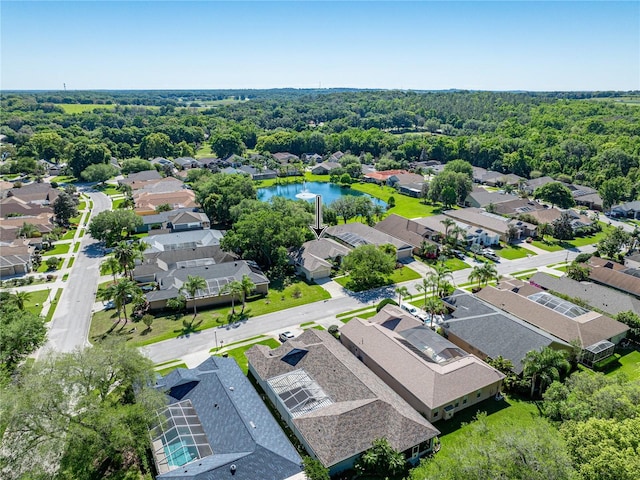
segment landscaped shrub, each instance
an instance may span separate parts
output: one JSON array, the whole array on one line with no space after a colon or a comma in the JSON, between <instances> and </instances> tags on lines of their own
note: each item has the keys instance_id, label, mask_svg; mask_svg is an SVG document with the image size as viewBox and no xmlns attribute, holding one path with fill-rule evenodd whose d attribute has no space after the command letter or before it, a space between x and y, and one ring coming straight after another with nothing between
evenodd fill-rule
<instances>
[{"instance_id":1,"label":"landscaped shrub","mask_svg":"<svg viewBox=\"0 0 640 480\"><path fill-rule=\"evenodd\" d=\"M577 263L585 263L591 258L592 254L588 253L581 253L576 256L575 261Z\"/></svg>"},{"instance_id":2,"label":"landscaped shrub","mask_svg":"<svg viewBox=\"0 0 640 480\"><path fill-rule=\"evenodd\" d=\"M328 333L335 337L335 338L339 339L340 336L339 331L339 327L336 325L330 325L328 329Z\"/></svg>"},{"instance_id":3,"label":"landscaped shrub","mask_svg":"<svg viewBox=\"0 0 640 480\"><path fill-rule=\"evenodd\" d=\"M376 311L379 312L385 305L390 304L397 306L399 304L392 299L388 298L381 300L376 308Z\"/></svg>"}]
</instances>

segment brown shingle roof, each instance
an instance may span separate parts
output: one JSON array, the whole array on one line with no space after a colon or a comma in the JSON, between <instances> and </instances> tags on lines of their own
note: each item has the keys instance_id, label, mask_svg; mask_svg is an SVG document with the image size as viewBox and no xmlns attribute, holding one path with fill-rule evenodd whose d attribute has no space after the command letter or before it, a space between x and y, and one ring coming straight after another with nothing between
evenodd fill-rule
<instances>
[{"instance_id":1,"label":"brown shingle roof","mask_svg":"<svg viewBox=\"0 0 640 480\"><path fill-rule=\"evenodd\" d=\"M328 333L309 328L300 336L274 350L258 344L245 352L250 364L259 377L265 380L302 368L323 390L332 400L334 404L294 418L293 423L323 465L330 466L369 449L372 441L378 438L387 438L393 448L402 451L436 436L439 432L389 387ZM282 357L295 348L306 350L307 354L294 366L282 361Z\"/></svg>"}]
</instances>

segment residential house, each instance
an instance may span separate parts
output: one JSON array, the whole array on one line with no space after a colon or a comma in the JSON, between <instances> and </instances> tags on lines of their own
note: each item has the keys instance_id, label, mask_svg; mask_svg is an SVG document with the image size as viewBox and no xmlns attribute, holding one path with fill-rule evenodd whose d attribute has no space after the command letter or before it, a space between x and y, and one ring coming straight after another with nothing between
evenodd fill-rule
<instances>
[{"instance_id":1,"label":"residential house","mask_svg":"<svg viewBox=\"0 0 640 480\"><path fill-rule=\"evenodd\" d=\"M524 191L529 195L532 195L536 189L549 183L557 182L552 177L545 176L534 179L527 180L523 187Z\"/></svg>"},{"instance_id":2,"label":"residential house","mask_svg":"<svg viewBox=\"0 0 640 480\"><path fill-rule=\"evenodd\" d=\"M2 180L0 180L0 199L3 199L7 197L7 194L10 189L14 188L14 182L10 182Z\"/></svg>"},{"instance_id":3,"label":"residential house","mask_svg":"<svg viewBox=\"0 0 640 480\"><path fill-rule=\"evenodd\" d=\"M241 281L244 275L248 276L255 285L254 294L261 294L266 295L268 291L269 280L255 263L241 260L216 264L209 259L176 262L175 268L170 268L166 271L159 271L155 273L153 281L158 285L158 289L145 294L151 310L156 310L165 308L169 299L177 298L183 291L183 286L189 276L203 277L207 285L205 289L198 291L195 298L187 298L187 308L192 308L194 304L199 307L232 303L232 296L224 291L224 286L234 281Z\"/></svg>"},{"instance_id":4,"label":"residential house","mask_svg":"<svg viewBox=\"0 0 640 480\"><path fill-rule=\"evenodd\" d=\"M44 168L48 175L52 176L61 175L63 171L66 166L66 163L59 163L61 164L51 162L43 159L41 159L36 162Z\"/></svg>"},{"instance_id":5,"label":"residential house","mask_svg":"<svg viewBox=\"0 0 640 480\"><path fill-rule=\"evenodd\" d=\"M273 170L266 168L258 168L251 166L241 166L238 170L243 173L250 175L253 180L261 180L272 179L277 177L277 172Z\"/></svg>"},{"instance_id":6,"label":"residential house","mask_svg":"<svg viewBox=\"0 0 640 480\"><path fill-rule=\"evenodd\" d=\"M150 160L150 161L152 165L160 165L164 167L175 167L175 166L173 162L165 158L161 157L156 157Z\"/></svg>"},{"instance_id":7,"label":"residential house","mask_svg":"<svg viewBox=\"0 0 640 480\"><path fill-rule=\"evenodd\" d=\"M281 164L291 163L301 160L298 156L288 152L279 152L273 154L273 157Z\"/></svg>"},{"instance_id":8,"label":"residential house","mask_svg":"<svg viewBox=\"0 0 640 480\"><path fill-rule=\"evenodd\" d=\"M424 242L436 245L442 235L439 231L435 231L428 227L414 220L410 220L395 214L390 214L384 219L376 224L374 228L412 246L414 254L421 254Z\"/></svg>"},{"instance_id":9,"label":"residential house","mask_svg":"<svg viewBox=\"0 0 640 480\"><path fill-rule=\"evenodd\" d=\"M151 252L172 251L186 249L193 249L210 246L218 246L223 236L223 232L219 230L207 229L202 230L196 230L162 234L150 235L142 240L148 245L146 252Z\"/></svg>"},{"instance_id":10,"label":"residential house","mask_svg":"<svg viewBox=\"0 0 640 480\"><path fill-rule=\"evenodd\" d=\"M344 153L340 151L338 151L334 153L329 157L328 161L335 162L339 162L339 161L344 155Z\"/></svg>"},{"instance_id":11,"label":"residential house","mask_svg":"<svg viewBox=\"0 0 640 480\"><path fill-rule=\"evenodd\" d=\"M525 180L524 178L514 174L510 173L506 174L499 172L492 171L488 171L481 177L480 183L495 187L508 185L513 186L518 186L521 181Z\"/></svg>"},{"instance_id":12,"label":"residential house","mask_svg":"<svg viewBox=\"0 0 640 480\"><path fill-rule=\"evenodd\" d=\"M319 239L306 242L299 248L294 250L289 253L290 262L295 266L297 275L304 275L310 281L324 279L330 276L334 262L340 265L341 259L350 252L349 248L331 239L323 237Z\"/></svg>"},{"instance_id":13,"label":"residential house","mask_svg":"<svg viewBox=\"0 0 640 480\"><path fill-rule=\"evenodd\" d=\"M519 239L529 237L535 237L537 234L537 226L533 224L516 219L503 217L489 212L483 209L470 207L472 208L445 211L445 215L455 220L471 225L495 232L500 235L500 240L508 242L507 233L508 229L512 226L516 228L516 234L515 239Z\"/></svg>"},{"instance_id":14,"label":"residential house","mask_svg":"<svg viewBox=\"0 0 640 480\"><path fill-rule=\"evenodd\" d=\"M394 170L376 171L365 173L363 177L364 181L374 183L385 184L390 177L394 175L403 174L408 174L407 170Z\"/></svg>"},{"instance_id":15,"label":"residential house","mask_svg":"<svg viewBox=\"0 0 640 480\"><path fill-rule=\"evenodd\" d=\"M53 218L53 210L52 206L48 205L30 203L17 197L13 196L11 197L3 198L0 202L0 214L4 217L8 218L12 216L16 217L23 216L37 216L43 214L49 214Z\"/></svg>"},{"instance_id":16,"label":"residential house","mask_svg":"<svg viewBox=\"0 0 640 480\"><path fill-rule=\"evenodd\" d=\"M402 194L416 198L422 197L423 186L425 183L425 178L421 175L410 173L404 174L395 174L390 176L386 181L387 185L394 187Z\"/></svg>"},{"instance_id":17,"label":"residential house","mask_svg":"<svg viewBox=\"0 0 640 480\"><path fill-rule=\"evenodd\" d=\"M568 184L567 186L571 192L574 199L577 205L585 206L590 209L602 211L603 209L603 204L602 199L595 188L582 185L572 184Z\"/></svg>"},{"instance_id":18,"label":"residential house","mask_svg":"<svg viewBox=\"0 0 640 480\"><path fill-rule=\"evenodd\" d=\"M118 185L130 185L134 190L139 182L146 182L150 180L158 180L164 177L156 170L153 170L148 170L129 174L126 178L118 180Z\"/></svg>"},{"instance_id":19,"label":"residential house","mask_svg":"<svg viewBox=\"0 0 640 480\"><path fill-rule=\"evenodd\" d=\"M500 356L511 361L514 366L514 372L519 375L523 370L523 360L527 352L548 347L569 352L572 348L570 344L510 314L499 309L471 294L457 289L452 295L443 299L451 313L446 315L442 325L445 337L463 350L474 354L484 360L494 359Z\"/></svg>"},{"instance_id":20,"label":"residential house","mask_svg":"<svg viewBox=\"0 0 640 480\"><path fill-rule=\"evenodd\" d=\"M499 393L504 375L475 356L464 351L434 331L417 318L396 306L386 305L378 314L367 320L355 317L340 328L340 342L424 417L432 422L442 419L448 420L456 413L494 396Z\"/></svg>"},{"instance_id":21,"label":"residential house","mask_svg":"<svg viewBox=\"0 0 640 480\"><path fill-rule=\"evenodd\" d=\"M29 273L32 269L32 256L34 248L30 246L3 246L0 250L0 278L5 278L11 276Z\"/></svg>"},{"instance_id":22,"label":"residential house","mask_svg":"<svg viewBox=\"0 0 640 480\"><path fill-rule=\"evenodd\" d=\"M624 259L624 265L627 267L635 269L640 269L640 252L635 251L635 252L626 255Z\"/></svg>"},{"instance_id":23,"label":"residential house","mask_svg":"<svg viewBox=\"0 0 640 480\"><path fill-rule=\"evenodd\" d=\"M532 214L538 211L548 210L540 203L534 200L530 200L527 198L521 198L514 196L508 196L509 200L504 202L493 203L491 207L486 206L486 210L491 211L494 213L505 216L517 216L521 214Z\"/></svg>"},{"instance_id":24,"label":"residential house","mask_svg":"<svg viewBox=\"0 0 640 480\"><path fill-rule=\"evenodd\" d=\"M513 201L514 200L520 200L517 196L503 192L492 192L488 191L484 188L476 186L467 196L465 200L465 205L478 208L483 208L492 205L496 205Z\"/></svg>"},{"instance_id":25,"label":"residential house","mask_svg":"<svg viewBox=\"0 0 640 480\"><path fill-rule=\"evenodd\" d=\"M215 157L206 157L204 158L200 158L199 161L203 167L208 169L217 171L220 167L224 167L228 166L222 159Z\"/></svg>"},{"instance_id":26,"label":"residential house","mask_svg":"<svg viewBox=\"0 0 640 480\"><path fill-rule=\"evenodd\" d=\"M319 164L312 168L311 173L318 175L327 175L331 173L331 171L341 167L341 165L336 162L326 161Z\"/></svg>"},{"instance_id":27,"label":"residential house","mask_svg":"<svg viewBox=\"0 0 640 480\"><path fill-rule=\"evenodd\" d=\"M588 264L590 280L594 282L623 292L634 296L640 299L640 271L609 260L594 256L590 258Z\"/></svg>"},{"instance_id":28,"label":"residential house","mask_svg":"<svg viewBox=\"0 0 640 480\"><path fill-rule=\"evenodd\" d=\"M487 174L488 170L484 168L475 166L472 166L472 179L474 183L482 183L482 178Z\"/></svg>"},{"instance_id":29,"label":"residential house","mask_svg":"<svg viewBox=\"0 0 640 480\"><path fill-rule=\"evenodd\" d=\"M154 230L165 230L170 231L194 229L210 229L210 221L208 217L197 209L191 208L181 208L163 212L151 215L142 216L143 224L135 231L138 233L148 232ZM186 213L190 215L182 218L177 218L178 214Z\"/></svg>"},{"instance_id":30,"label":"residential house","mask_svg":"<svg viewBox=\"0 0 640 480\"><path fill-rule=\"evenodd\" d=\"M18 188L14 187L7 191L7 197L14 197L27 203L39 205L52 205L61 192L60 190L51 187L50 183L38 183L34 182Z\"/></svg>"},{"instance_id":31,"label":"residential house","mask_svg":"<svg viewBox=\"0 0 640 480\"><path fill-rule=\"evenodd\" d=\"M392 236L361 223L353 223L328 227L326 231L326 235L351 248L369 244L379 246L390 244L396 247L396 255L398 260L405 258L410 258L412 255L413 247L407 243Z\"/></svg>"},{"instance_id":32,"label":"residential house","mask_svg":"<svg viewBox=\"0 0 640 480\"><path fill-rule=\"evenodd\" d=\"M37 230L41 236L52 232L55 227L53 220L53 213L45 212L37 215L27 216L3 217L0 226L4 231L10 231L14 232L13 239L18 238L18 232L25 223L33 225Z\"/></svg>"},{"instance_id":33,"label":"residential house","mask_svg":"<svg viewBox=\"0 0 640 480\"><path fill-rule=\"evenodd\" d=\"M316 153L312 154L307 153L303 155L305 162L311 165L315 165L320 163L324 160L322 160L322 156Z\"/></svg>"},{"instance_id":34,"label":"residential house","mask_svg":"<svg viewBox=\"0 0 640 480\"><path fill-rule=\"evenodd\" d=\"M615 346L626 336L629 327L611 318L571 303L536 287L518 280L502 281L497 287L487 286L476 294L479 298L569 343L577 341L582 349L583 361L588 358L589 365L612 354ZM598 354L597 358L593 358L594 349Z\"/></svg>"},{"instance_id":35,"label":"residential house","mask_svg":"<svg viewBox=\"0 0 640 480\"><path fill-rule=\"evenodd\" d=\"M134 196L135 207L134 210L138 215L145 215L156 214L158 206L168 204L172 209L181 208L195 208L197 205L194 192L192 190L184 189L183 190L165 193L150 193L146 192Z\"/></svg>"},{"instance_id":36,"label":"residential house","mask_svg":"<svg viewBox=\"0 0 640 480\"><path fill-rule=\"evenodd\" d=\"M640 203L639 199L634 201L614 206L610 210L611 215L615 217L630 218L636 219L640 218Z\"/></svg>"},{"instance_id":37,"label":"residential house","mask_svg":"<svg viewBox=\"0 0 640 480\"><path fill-rule=\"evenodd\" d=\"M327 332L309 329L274 350L264 345L255 345L245 353L249 363L249 371L289 427L311 456L315 458L334 475L352 467L361 454L370 448L375 439L385 438L395 450L402 452L407 460L415 464L420 457L433 451L434 441L440 432Z\"/></svg>"},{"instance_id":38,"label":"residential house","mask_svg":"<svg viewBox=\"0 0 640 480\"><path fill-rule=\"evenodd\" d=\"M465 244L470 245L475 244L485 246L490 246L499 244L501 236L500 233L487 229L471 225L451 218L443 214L414 219L413 221L429 229L439 233L443 238L448 233L450 234L453 227L457 227L463 234L461 239ZM454 226L448 229L442 222L448 219L454 220Z\"/></svg>"},{"instance_id":39,"label":"residential house","mask_svg":"<svg viewBox=\"0 0 640 480\"><path fill-rule=\"evenodd\" d=\"M181 157L173 159L173 162L182 170L196 168L202 168L203 164L196 159L191 157Z\"/></svg>"},{"instance_id":40,"label":"residential house","mask_svg":"<svg viewBox=\"0 0 640 480\"><path fill-rule=\"evenodd\" d=\"M215 356L208 358L196 368L191 369L179 368L157 380L155 388L166 395L166 407L157 412L157 420L150 432L152 451L159 480L170 479L184 480L233 478L242 479L255 479L290 480L303 478L301 463L301 458L256 391L233 359Z\"/></svg>"},{"instance_id":41,"label":"residential house","mask_svg":"<svg viewBox=\"0 0 640 480\"><path fill-rule=\"evenodd\" d=\"M135 201L135 197L145 193L168 193L175 192L187 189L187 187L181 179L174 177L164 177L164 178L138 182L131 184Z\"/></svg>"},{"instance_id":42,"label":"residential house","mask_svg":"<svg viewBox=\"0 0 640 480\"><path fill-rule=\"evenodd\" d=\"M578 299L592 307L609 315L614 316L621 312L630 311L640 314L640 299L613 289L591 282L578 282L566 276L558 277L542 272L538 272L529 279L530 284L548 291L552 294L556 292L566 297Z\"/></svg>"}]
</instances>

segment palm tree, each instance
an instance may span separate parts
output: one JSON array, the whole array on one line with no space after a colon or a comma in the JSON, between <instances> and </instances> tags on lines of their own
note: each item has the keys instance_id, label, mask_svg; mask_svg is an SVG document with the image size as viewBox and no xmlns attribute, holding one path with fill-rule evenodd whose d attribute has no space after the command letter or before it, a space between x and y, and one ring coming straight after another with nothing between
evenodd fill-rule
<instances>
[{"instance_id":1,"label":"palm tree","mask_svg":"<svg viewBox=\"0 0 640 480\"><path fill-rule=\"evenodd\" d=\"M537 231L541 238L541 241L544 242L544 236L550 234L550 231L551 227L549 223L540 223L537 228Z\"/></svg>"},{"instance_id":2,"label":"palm tree","mask_svg":"<svg viewBox=\"0 0 640 480\"><path fill-rule=\"evenodd\" d=\"M435 243L424 240L423 240L420 247L420 251L422 256L426 258L435 258L436 255L438 251L438 247Z\"/></svg>"},{"instance_id":3,"label":"palm tree","mask_svg":"<svg viewBox=\"0 0 640 480\"><path fill-rule=\"evenodd\" d=\"M452 273L450 268L443 263L437 264L433 267L434 272L427 276L433 275L433 279L435 290L438 296L443 297L449 288L451 284L450 282L453 278Z\"/></svg>"},{"instance_id":4,"label":"palm tree","mask_svg":"<svg viewBox=\"0 0 640 480\"><path fill-rule=\"evenodd\" d=\"M384 206L377 204L376 203L373 207L373 214L376 219L379 220L381 219L385 212Z\"/></svg>"},{"instance_id":5,"label":"palm tree","mask_svg":"<svg viewBox=\"0 0 640 480\"><path fill-rule=\"evenodd\" d=\"M15 291L13 295L12 294L12 299L18 308L18 309L22 311L25 310L26 304L29 300L31 296L30 292L24 291Z\"/></svg>"},{"instance_id":6,"label":"palm tree","mask_svg":"<svg viewBox=\"0 0 640 480\"><path fill-rule=\"evenodd\" d=\"M434 275L431 272L427 277L423 278L421 283L415 285L415 287L418 291L423 293L424 297L423 309L427 310L426 309L427 303L427 297L430 290L433 286L433 283L429 277Z\"/></svg>"},{"instance_id":7,"label":"palm tree","mask_svg":"<svg viewBox=\"0 0 640 480\"><path fill-rule=\"evenodd\" d=\"M37 235L39 231L35 225L25 222L23 222L23 226L19 229L18 233L18 237L27 238L32 238Z\"/></svg>"},{"instance_id":8,"label":"palm tree","mask_svg":"<svg viewBox=\"0 0 640 480\"><path fill-rule=\"evenodd\" d=\"M199 290L203 290L207 289L208 285L206 281L203 277L199 276L194 276L188 275L186 280L179 291L184 292L193 300L194 318L195 318L197 314L196 301L196 295Z\"/></svg>"},{"instance_id":9,"label":"palm tree","mask_svg":"<svg viewBox=\"0 0 640 480\"><path fill-rule=\"evenodd\" d=\"M232 315L235 315L235 301L236 297L241 297L243 293L243 289L241 281L234 280L234 281L228 283L220 290L220 294L228 294L231 296L232 306Z\"/></svg>"},{"instance_id":10,"label":"palm tree","mask_svg":"<svg viewBox=\"0 0 640 480\"><path fill-rule=\"evenodd\" d=\"M444 225L445 229L445 234L444 232L445 237L445 241L447 241L449 236L449 230L453 225L454 227L455 223L452 219L447 217L439 222Z\"/></svg>"},{"instance_id":11,"label":"palm tree","mask_svg":"<svg viewBox=\"0 0 640 480\"><path fill-rule=\"evenodd\" d=\"M498 279L498 275L497 270L494 264L487 262L480 266L474 267L468 278L471 282L477 281L478 289L483 282L485 287L491 280Z\"/></svg>"},{"instance_id":12,"label":"palm tree","mask_svg":"<svg viewBox=\"0 0 640 480\"><path fill-rule=\"evenodd\" d=\"M400 286L395 289L395 293L399 294L398 295L398 305L402 307L402 299L405 298L409 297L409 291L407 287L405 286Z\"/></svg>"},{"instance_id":13,"label":"palm tree","mask_svg":"<svg viewBox=\"0 0 640 480\"><path fill-rule=\"evenodd\" d=\"M128 323L128 319L126 309L127 300L132 299L140 294L140 289L134 282L128 279L121 279L120 281L109 286L107 290L111 290L110 294L118 311L120 322L120 310L122 310L124 317L124 322L123 326Z\"/></svg>"},{"instance_id":14,"label":"palm tree","mask_svg":"<svg viewBox=\"0 0 640 480\"><path fill-rule=\"evenodd\" d=\"M109 271L113 275L114 283L116 282L117 276L122 270L121 263L113 256L109 256L100 266L100 271L101 275L106 275Z\"/></svg>"},{"instance_id":15,"label":"palm tree","mask_svg":"<svg viewBox=\"0 0 640 480\"><path fill-rule=\"evenodd\" d=\"M245 274L240 282L242 289L242 309L241 313L243 313L245 308L246 300L247 296L249 296L256 286L249 276Z\"/></svg>"},{"instance_id":16,"label":"palm tree","mask_svg":"<svg viewBox=\"0 0 640 480\"><path fill-rule=\"evenodd\" d=\"M560 350L555 350L549 347L545 347L538 351L534 350L527 352L523 360L523 372L526 377L531 377L531 396L533 399L536 385L539 379L540 389L540 395L544 392L545 387L549 385L554 381L559 380L562 372L568 372L570 368L570 364L567 359L567 353Z\"/></svg>"},{"instance_id":17,"label":"palm tree","mask_svg":"<svg viewBox=\"0 0 640 480\"><path fill-rule=\"evenodd\" d=\"M460 239L465 239L466 234L466 230L463 228L457 225L455 225L451 231L454 245L458 245L460 241Z\"/></svg>"},{"instance_id":18,"label":"palm tree","mask_svg":"<svg viewBox=\"0 0 640 480\"><path fill-rule=\"evenodd\" d=\"M424 309L430 316L430 327L433 328L433 320L435 315L443 313L446 309L443 301L439 298L434 296L427 299L425 305Z\"/></svg>"}]
</instances>

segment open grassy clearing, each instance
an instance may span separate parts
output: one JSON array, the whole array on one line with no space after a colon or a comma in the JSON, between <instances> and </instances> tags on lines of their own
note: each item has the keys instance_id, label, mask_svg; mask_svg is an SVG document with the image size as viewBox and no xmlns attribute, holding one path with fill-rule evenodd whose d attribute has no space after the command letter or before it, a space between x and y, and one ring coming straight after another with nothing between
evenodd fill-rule
<instances>
[{"instance_id":1,"label":"open grassy clearing","mask_svg":"<svg viewBox=\"0 0 640 480\"><path fill-rule=\"evenodd\" d=\"M71 245L71 243L58 243L56 244L55 244L53 249L46 251L43 255L43 257L60 255L68 253L70 249Z\"/></svg>"},{"instance_id":2,"label":"open grassy clearing","mask_svg":"<svg viewBox=\"0 0 640 480\"><path fill-rule=\"evenodd\" d=\"M198 311L197 317L193 319L192 310L176 314L171 312L164 312L156 316L151 331L142 323L129 323L125 326L121 324L113 328L118 319L116 310L112 310L96 312L93 317L88 338L93 342L110 335L122 336L128 339L134 346L142 346L168 339L189 335L195 332L215 327L226 325L233 322L330 298L329 293L317 285L309 285L302 281L297 281L283 289L271 288L267 297L258 297L248 300L243 316L240 315L241 305L236 302L236 316L231 316L231 305ZM102 283L100 287L109 285L111 281ZM131 308L128 304L127 311L129 317Z\"/></svg>"},{"instance_id":3,"label":"open grassy clearing","mask_svg":"<svg viewBox=\"0 0 640 480\"><path fill-rule=\"evenodd\" d=\"M121 204L125 202L125 199L123 198L119 199L117 199L112 201L112 209L115 210L119 209Z\"/></svg>"},{"instance_id":4,"label":"open grassy clearing","mask_svg":"<svg viewBox=\"0 0 640 480\"><path fill-rule=\"evenodd\" d=\"M603 222L599 222L603 230L594 234L582 237L577 237L572 240L558 240L547 237L545 242L537 241L533 241L532 244L537 247L550 252L568 249L573 249L584 246L596 244L610 232L615 227L608 225Z\"/></svg>"},{"instance_id":5,"label":"open grassy clearing","mask_svg":"<svg viewBox=\"0 0 640 480\"><path fill-rule=\"evenodd\" d=\"M245 345L229 350L223 352L230 357L235 359L245 375L248 373L248 361L245 355L245 352L256 344L269 346L271 348L277 348L280 344L278 341L272 338L268 338L254 343Z\"/></svg>"},{"instance_id":6,"label":"open grassy clearing","mask_svg":"<svg viewBox=\"0 0 640 480\"><path fill-rule=\"evenodd\" d=\"M209 157L215 157L215 155L212 150L211 148L211 144L207 142L206 142L202 145L201 145L195 153L195 157L196 159L200 158Z\"/></svg>"},{"instance_id":7,"label":"open grassy clearing","mask_svg":"<svg viewBox=\"0 0 640 480\"><path fill-rule=\"evenodd\" d=\"M107 105L95 104L54 104L57 106L62 108L66 114L74 114L87 112L91 112L97 109L102 109L111 110L115 109L116 105L114 104Z\"/></svg>"},{"instance_id":8,"label":"open grassy clearing","mask_svg":"<svg viewBox=\"0 0 640 480\"><path fill-rule=\"evenodd\" d=\"M420 274L411 269L407 267L403 267L399 269L395 269L393 273L387 277L384 285L390 285L404 282L421 278ZM335 282L348 289L351 281L349 275L334 278Z\"/></svg>"}]
</instances>

